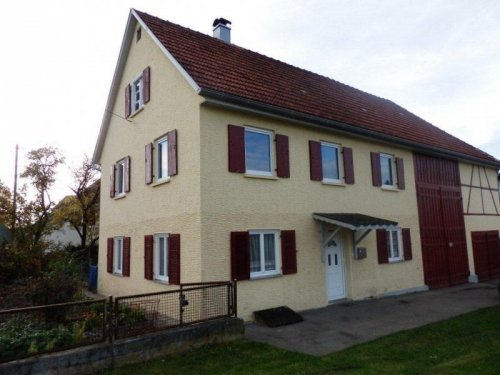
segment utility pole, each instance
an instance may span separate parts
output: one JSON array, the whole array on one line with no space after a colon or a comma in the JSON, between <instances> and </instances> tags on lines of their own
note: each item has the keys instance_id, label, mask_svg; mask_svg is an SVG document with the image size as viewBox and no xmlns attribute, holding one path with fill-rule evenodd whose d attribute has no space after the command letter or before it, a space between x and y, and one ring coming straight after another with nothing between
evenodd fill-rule
<instances>
[{"instance_id":1,"label":"utility pole","mask_svg":"<svg viewBox=\"0 0 500 375\"><path fill-rule=\"evenodd\" d=\"M14 179L13 200L13 211L11 227L12 240L14 244L15 242L15 228L17 220L17 189L18 167L18 153L19 147L16 143L15 154L15 172Z\"/></svg>"}]
</instances>

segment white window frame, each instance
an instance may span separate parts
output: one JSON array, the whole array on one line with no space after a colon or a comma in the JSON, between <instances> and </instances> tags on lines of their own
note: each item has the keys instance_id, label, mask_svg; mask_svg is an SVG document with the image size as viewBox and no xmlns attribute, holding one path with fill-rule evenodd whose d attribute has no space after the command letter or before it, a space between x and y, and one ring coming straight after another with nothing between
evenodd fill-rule
<instances>
[{"instance_id":1,"label":"white window frame","mask_svg":"<svg viewBox=\"0 0 500 375\"><path fill-rule=\"evenodd\" d=\"M154 174L156 182L160 182L168 180L170 176L170 172L168 169L168 158L169 160L168 153L168 136L164 136L154 141L153 164L153 168L155 172ZM165 160L162 160L162 164L166 164L166 175L160 177L160 170L159 155L160 157L159 150L159 145L162 143L166 143L167 151Z\"/></svg>"},{"instance_id":2,"label":"white window frame","mask_svg":"<svg viewBox=\"0 0 500 375\"><path fill-rule=\"evenodd\" d=\"M342 183L342 175L341 170L342 172L343 168L341 157L341 145L333 143L325 142L320 142L321 148L324 147L328 147L336 149L337 153L337 164L339 179L323 178L323 182L330 183ZM322 166L322 171L323 169L323 159L321 160ZM321 151L321 156L322 154L322 149Z\"/></svg>"},{"instance_id":3,"label":"white window frame","mask_svg":"<svg viewBox=\"0 0 500 375\"><path fill-rule=\"evenodd\" d=\"M274 156L273 158L274 152L274 134L272 131L259 129L251 127L245 126L244 129L244 138L247 131L251 132L263 134L268 136L269 140L269 145L270 145L269 149L270 171L263 171L246 169L246 173L251 175L264 176L274 176L275 165ZM247 146L245 141L245 166L248 165L247 160Z\"/></svg>"},{"instance_id":4,"label":"white window frame","mask_svg":"<svg viewBox=\"0 0 500 375\"><path fill-rule=\"evenodd\" d=\"M115 197L117 197L125 195L125 191L126 169L126 163L125 159L122 159L115 164ZM120 182L120 175L121 177L121 185Z\"/></svg>"},{"instance_id":5,"label":"white window frame","mask_svg":"<svg viewBox=\"0 0 500 375\"><path fill-rule=\"evenodd\" d=\"M380 170L382 186L383 188L387 188L394 189L396 185L395 164L395 159L394 155L387 154L383 153L380 153ZM383 164L382 161L384 159L389 159L390 161L390 169L392 180L392 184L384 184L382 173Z\"/></svg>"},{"instance_id":6,"label":"white window frame","mask_svg":"<svg viewBox=\"0 0 500 375\"><path fill-rule=\"evenodd\" d=\"M402 233L401 229L394 229L390 230L387 230L388 257L388 261L391 262L398 262L403 260L403 250ZM397 237L399 254L398 256L394 256L394 246L392 232L397 232Z\"/></svg>"},{"instance_id":7,"label":"white window frame","mask_svg":"<svg viewBox=\"0 0 500 375\"><path fill-rule=\"evenodd\" d=\"M144 106L144 85L143 76L142 74L132 81L131 88L131 99L130 103L131 107L131 114L133 114L141 110ZM138 100L136 97L138 92L139 96ZM139 86L137 89L137 85ZM137 104L137 109L136 107Z\"/></svg>"},{"instance_id":8,"label":"white window frame","mask_svg":"<svg viewBox=\"0 0 500 375\"><path fill-rule=\"evenodd\" d=\"M158 233L154 235L153 267L154 271L154 279L160 281L168 283L168 255L169 251L168 244L168 233ZM165 269L165 275L160 275L159 268L160 270L159 253L159 246L160 238L164 238L165 248L165 265L164 263Z\"/></svg>"},{"instance_id":9,"label":"white window frame","mask_svg":"<svg viewBox=\"0 0 500 375\"><path fill-rule=\"evenodd\" d=\"M118 236L113 238L113 273L115 274L122 275L123 273L123 249L124 237L122 236Z\"/></svg>"},{"instance_id":10,"label":"white window frame","mask_svg":"<svg viewBox=\"0 0 500 375\"><path fill-rule=\"evenodd\" d=\"M260 247L261 271L255 272L250 271L250 278L255 279L273 276L277 275L281 275L281 251L280 230L250 230L248 235L260 235ZM275 238L275 259L276 269L266 271L264 257L265 253L264 246L264 234L274 234Z\"/></svg>"}]
</instances>

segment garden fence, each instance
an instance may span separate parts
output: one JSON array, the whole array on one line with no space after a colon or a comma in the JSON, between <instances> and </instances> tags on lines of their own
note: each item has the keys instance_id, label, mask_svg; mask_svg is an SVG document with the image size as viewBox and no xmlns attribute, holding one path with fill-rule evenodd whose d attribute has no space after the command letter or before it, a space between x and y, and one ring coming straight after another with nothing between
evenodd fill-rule
<instances>
[{"instance_id":1,"label":"garden fence","mask_svg":"<svg viewBox=\"0 0 500 375\"><path fill-rule=\"evenodd\" d=\"M65 350L70 348L104 342L107 336L107 328L106 321L108 313L108 307L105 299L88 301L65 303L0 311L0 363L39 354Z\"/></svg>"},{"instance_id":2,"label":"garden fence","mask_svg":"<svg viewBox=\"0 0 500 375\"><path fill-rule=\"evenodd\" d=\"M0 363L43 353L53 352L107 341L111 343L116 339L141 335L147 333L189 325L220 318L237 316L237 291L236 282L214 282L181 284L177 290L79 302L68 303L0 311Z\"/></svg>"}]
</instances>

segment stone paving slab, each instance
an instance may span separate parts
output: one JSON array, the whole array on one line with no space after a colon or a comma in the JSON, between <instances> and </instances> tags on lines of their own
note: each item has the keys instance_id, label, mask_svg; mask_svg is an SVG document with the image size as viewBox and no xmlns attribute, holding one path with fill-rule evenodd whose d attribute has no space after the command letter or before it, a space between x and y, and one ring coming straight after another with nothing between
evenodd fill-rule
<instances>
[{"instance_id":1,"label":"stone paving slab","mask_svg":"<svg viewBox=\"0 0 500 375\"><path fill-rule=\"evenodd\" d=\"M334 352L396 332L414 328L438 321L443 320L479 309L500 304L500 298L497 288L498 281L486 283L468 284L442 289L391 297L333 304L324 308L306 311L301 313L304 318L304 322L276 328L269 328L255 323L247 324L245 328L245 336L248 340L267 343L277 347L292 351L319 356Z\"/></svg>"}]
</instances>

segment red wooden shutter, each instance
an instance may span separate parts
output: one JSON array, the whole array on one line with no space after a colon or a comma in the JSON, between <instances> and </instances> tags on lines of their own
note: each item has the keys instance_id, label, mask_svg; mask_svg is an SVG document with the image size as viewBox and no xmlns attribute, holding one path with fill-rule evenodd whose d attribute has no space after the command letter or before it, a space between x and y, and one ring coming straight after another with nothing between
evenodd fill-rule
<instances>
[{"instance_id":1,"label":"red wooden shutter","mask_svg":"<svg viewBox=\"0 0 500 375\"><path fill-rule=\"evenodd\" d=\"M310 179L317 181L322 181L323 177L322 170L321 145L320 142L312 141L310 139L309 144L310 168Z\"/></svg>"},{"instance_id":2,"label":"red wooden shutter","mask_svg":"<svg viewBox=\"0 0 500 375\"><path fill-rule=\"evenodd\" d=\"M130 276L130 263L131 243L131 238L129 237L124 237L123 242L123 255L122 260L123 258L122 275L125 276Z\"/></svg>"},{"instance_id":3,"label":"red wooden shutter","mask_svg":"<svg viewBox=\"0 0 500 375\"><path fill-rule=\"evenodd\" d=\"M114 239L112 238L108 238L107 241L107 271L108 273L112 273L113 271L113 263L114 243Z\"/></svg>"},{"instance_id":4,"label":"red wooden shutter","mask_svg":"<svg viewBox=\"0 0 500 375\"><path fill-rule=\"evenodd\" d=\"M250 280L250 251L249 247L250 239L249 232L231 232L231 280Z\"/></svg>"},{"instance_id":5,"label":"red wooden shutter","mask_svg":"<svg viewBox=\"0 0 500 375\"><path fill-rule=\"evenodd\" d=\"M126 193L130 192L130 188L131 172L131 160L130 156L128 156L125 158L124 167L124 176L125 182L124 180L125 187L125 191Z\"/></svg>"},{"instance_id":6,"label":"red wooden shutter","mask_svg":"<svg viewBox=\"0 0 500 375\"><path fill-rule=\"evenodd\" d=\"M115 172L116 170L115 165L112 165L110 171L110 197L113 198L114 198L115 194Z\"/></svg>"},{"instance_id":7,"label":"red wooden shutter","mask_svg":"<svg viewBox=\"0 0 500 375\"><path fill-rule=\"evenodd\" d=\"M411 239L410 230L409 228L406 228L402 229L403 246L404 254L404 260L412 260L412 250Z\"/></svg>"},{"instance_id":8,"label":"red wooden shutter","mask_svg":"<svg viewBox=\"0 0 500 375\"><path fill-rule=\"evenodd\" d=\"M150 143L145 146L145 183L150 185L153 181L153 145L154 144Z\"/></svg>"},{"instance_id":9,"label":"red wooden shutter","mask_svg":"<svg viewBox=\"0 0 500 375\"><path fill-rule=\"evenodd\" d=\"M289 140L288 136L283 135L279 134L276 134L276 148L277 170L277 176L283 178L290 178L289 152Z\"/></svg>"},{"instance_id":10,"label":"red wooden shutter","mask_svg":"<svg viewBox=\"0 0 500 375\"><path fill-rule=\"evenodd\" d=\"M500 277L500 245L499 234L498 230L494 231L489 231L485 232L488 254L487 258L489 262L489 274L490 278L494 279Z\"/></svg>"},{"instance_id":11,"label":"red wooden shutter","mask_svg":"<svg viewBox=\"0 0 500 375\"><path fill-rule=\"evenodd\" d=\"M281 233L281 243L282 265L282 271L283 275L292 274L297 273L296 247L295 232L294 230L282 230Z\"/></svg>"},{"instance_id":12,"label":"red wooden shutter","mask_svg":"<svg viewBox=\"0 0 500 375\"><path fill-rule=\"evenodd\" d=\"M143 70L143 99L144 103L148 103L150 100L150 78L151 76L150 71L150 67L148 67Z\"/></svg>"},{"instance_id":13,"label":"red wooden shutter","mask_svg":"<svg viewBox=\"0 0 500 375\"><path fill-rule=\"evenodd\" d=\"M381 170L380 159L380 155L379 153L371 152L371 158L372 176L372 180L373 186L377 186L378 187L382 186Z\"/></svg>"},{"instance_id":14,"label":"red wooden shutter","mask_svg":"<svg viewBox=\"0 0 500 375\"><path fill-rule=\"evenodd\" d=\"M153 278L153 253L154 239L153 235L145 235L144 238L144 275L145 279L152 280Z\"/></svg>"},{"instance_id":15,"label":"red wooden shutter","mask_svg":"<svg viewBox=\"0 0 500 375\"><path fill-rule=\"evenodd\" d=\"M245 162L245 155L244 132L244 127L232 125L228 125L228 168L230 172L240 173L244 173L246 169Z\"/></svg>"},{"instance_id":16,"label":"red wooden shutter","mask_svg":"<svg viewBox=\"0 0 500 375\"><path fill-rule=\"evenodd\" d=\"M129 83L125 89L125 118L127 118L130 116L131 112L131 86Z\"/></svg>"},{"instance_id":17,"label":"red wooden shutter","mask_svg":"<svg viewBox=\"0 0 500 375\"><path fill-rule=\"evenodd\" d=\"M180 284L180 275L181 271L180 266L180 234L169 234L168 241L168 272L169 284L173 284L178 285Z\"/></svg>"},{"instance_id":18,"label":"red wooden shutter","mask_svg":"<svg viewBox=\"0 0 500 375\"><path fill-rule=\"evenodd\" d=\"M168 145L168 172L169 176L177 175L178 171L177 154L177 130L173 130L167 133Z\"/></svg>"},{"instance_id":19,"label":"red wooden shutter","mask_svg":"<svg viewBox=\"0 0 500 375\"><path fill-rule=\"evenodd\" d=\"M388 246L387 231L384 229L377 229L376 232L377 239L377 243L378 263L381 264L388 263Z\"/></svg>"},{"instance_id":20,"label":"red wooden shutter","mask_svg":"<svg viewBox=\"0 0 500 375\"><path fill-rule=\"evenodd\" d=\"M352 148L347 147L343 147L343 154L344 176L344 180L345 184L354 184L354 174L353 157L353 153Z\"/></svg>"},{"instance_id":21,"label":"red wooden shutter","mask_svg":"<svg viewBox=\"0 0 500 375\"><path fill-rule=\"evenodd\" d=\"M402 158L395 158L396 165L397 183L398 187L400 190L404 190L405 188L404 166L404 162Z\"/></svg>"}]
</instances>

